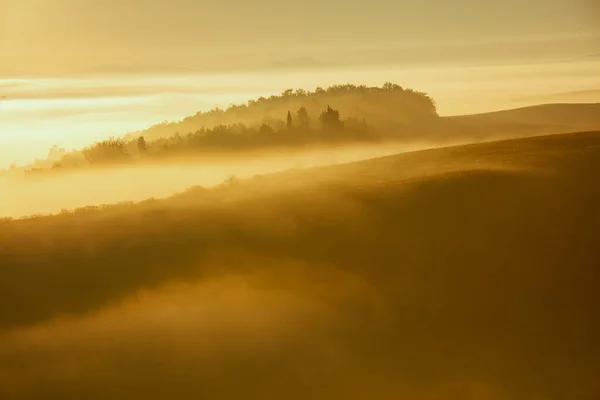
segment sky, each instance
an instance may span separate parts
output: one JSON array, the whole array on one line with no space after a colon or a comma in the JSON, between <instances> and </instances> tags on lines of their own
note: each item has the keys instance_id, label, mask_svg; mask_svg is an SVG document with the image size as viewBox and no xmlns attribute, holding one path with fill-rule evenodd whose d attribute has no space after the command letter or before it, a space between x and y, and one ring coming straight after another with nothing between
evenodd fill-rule
<instances>
[{"instance_id":1,"label":"sky","mask_svg":"<svg viewBox=\"0 0 600 400\"><path fill-rule=\"evenodd\" d=\"M392 49L426 46L433 52L443 52L443 45L465 45L475 52L483 50L477 43L501 48L496 44L535 41L548 49L548 41L557 45L551 50L559 53L572 47L568 39L586 37L590 49L599 44L600 1L596 0L513 0L497 1L475 0L354 0L305 1L257 0L249 1L223 0L0 0L0 74L66 74L84 70L122 65L152 68L163 67L191 67L195 68L222 67L273 61L300 55L352 62L350 53L378 49L382 52Z\"/></svg>"},{"instance_id":2,"label":"sky","mask_svg":"<svg viewBox=\"0 0 600 400\"><path fill-rule=\"evenodd\" d=\"M145 128L165 120L177 120L212 107L243 103L250 99L279 93L288 88L309 89L343 83L379 85L389 81L433 95L443 115L483 112L523 105L514 99L543 98L561 93L591 91L587 98L598 99L600 87L600 0L417 0L311 0L297 1L253 0L0 0L0 169L14 163L22 165L36 158L44 158L52 144L67 148L79 148L106 137Z\"/></svg>"}]
</instances>

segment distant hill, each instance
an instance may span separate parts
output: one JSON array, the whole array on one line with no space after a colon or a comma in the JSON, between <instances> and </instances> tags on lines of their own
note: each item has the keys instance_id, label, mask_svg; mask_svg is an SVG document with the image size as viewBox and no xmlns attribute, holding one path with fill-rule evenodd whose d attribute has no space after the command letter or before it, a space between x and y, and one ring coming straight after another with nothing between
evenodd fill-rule
<instances>
[{"instance_id":1,"label":"distant hill","mask_svg":"<svg viewBox=\"0 0 600 400\"><path fill-rule=\"evenodd\" d=\"M274 120L284 120L289 110L294 116L299 108L304 107L312 120L316 120L320 113L329 106L339 110L342 118L365 119L370 125L388 128L406 126L423 129L438 118L435 101L424 93L402 87L391 82L379 87L373 87L350 85L336 85L325 88L316 88L313 92L301 89L295 90L290 89L277 96L263 97L250 101L246 104L234 105L226 109L216 109L206 112L199 112L178 122L166 122L152 126L148 129L129 134L129 137L143 136L148 140L169 137L177 133L182 135L195 132L203 128L211 128L218 125L243 124L248 125L257 125Z\"/></svg>"},{"instance_id":2,"label":"distant hill","mask_svg":"<svg viewBox=\"0 0 600 400\"><path fill-rule=\"evenodd\" d=\"M494 138L523 137L527 136L600 129L600 103L578 103L574 104L546 104L479 114L442 117L440 121L444 133L439 136L448 138L459 137L469 140L486 140Z\"/></svg>"},{"instance_id":3,"label":"distant hill","mask_svg":"<svg viewBox=\"0 0 600 400\"><path fill-rule=\"evenodd\" d=\"M293 116L300 107L305 107L314 120L327 105L339 110L342 117L366 121L371 128L396 134L399 139L456 140L471 140L475 141L567 132L581 130L591 130L600 128L600 103L565 103L545 104L480 114L439 117L434 99L424 93L389 83L381 87L373 87L350 85L336 85L311 91L290 89L279 95L251 100L246 104L234 105L226 109L217 108L206 112L200 112L176 122L166 121L141 131L133 132L126 136L129 140L143 135L148 140L171 137L177 133L183 135L195 132L203 128L210 128L220 125L243 124L253 126L283 120L289 110ZM575 96L600 97L600 92L592 90L555 95L557 99L567 99ZM540 102L553 98L539 98ZM315 61L309 58L308 63Z\"/></svg>"},{"instance_id":4,"label":"distant hill","mask_svg":"<svg viewBox=\"0 0 600 400\"><path fill-rule=\"evenodd\" d=\"M70 152L60 149L44 160L38 160L24 168L25 172L65 171L91 165L150 163L177 159L182 157L201 158L210 153L225 155L248 151L287 149L301 149L307 146L336 146L348 144L383 142L440 146L600 129L600 103L582 104L549 104L478 114L444 117L438 117L434 100L425 94L389 83L381 87L339 85L310 92L290 89L279 96L250 100L248 104L202 112L178 122L167 122L153 126L146 130L128 134L124 140L114 138L95 143L78 151ZM331 105L337 108L331 115L342 125L338 127L323 125L322 114ZM291 120L285 123L289 111ZM302 118L298 113L304 107Z\"/></svg>"},{"instance_id":5,"label":"distant hill","mask_svg":"<svg viewBox=\"0 0 600 400\"><path fill-rule=\"evenodd\" d=\"M600 123L600 103L592 104L546 104L492 112L479 114L445 117L446 120L463 123L476 124L495 124L499 123L516 124L537 124L571 126L594 126Z\"/></svg>"},{"instance_id":6,"label":"distant hill","mask_svg":"<svg viewBox=\"0 0 600 400\"><path fill-rule=\"evenodd\" d=\"M549 103L600 103L600 89L593 90L585 90L556 93L538 96L533 96L516 99L517 102L525 102L542 104Z\"/></svg>"}]
</instances>

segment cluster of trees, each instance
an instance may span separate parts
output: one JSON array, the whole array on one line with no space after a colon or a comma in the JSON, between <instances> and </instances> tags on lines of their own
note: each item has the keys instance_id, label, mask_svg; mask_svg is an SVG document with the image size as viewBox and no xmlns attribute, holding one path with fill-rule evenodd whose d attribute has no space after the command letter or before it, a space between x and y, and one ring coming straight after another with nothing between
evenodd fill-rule
<instances>
[{"instance_id":1,"label":"cluster of trees","mask_svg":"<svg viewBox=\"0 0 600 400\"><path fill-rule=\"evenodd\" d=\"M177 155L215 150L223 151L253 149L278 146L292 146L340 141L376 140L386 136L396 138L422 135L439 121L435 102L424 93L405 88L393 83L387 83L380 87L357 86L349 84L318 88L313 91L289 89L278 95L251 100L246 104L232 106L225 110L216 108L208 112L200 112L179 122L158 124L146 130L126 135L122 138L111 138L93 144L81 150L67 151L54 146L46 160L37 160L26 168L26 172L40 172L98 164L125 163L138 159ZM342 120L340 110L353 117Z\"/></svg>"},{"instance_id":2,"label":"cluster of trees","mask_svg":"<svg viewBox=\"0 0 600 400\"><path fill-rule=\"evenodd\" d=\"M315 122L304 106L292 113L289 109L285 120L266 120L261 124L252 127L240 123L228 125L220 125L210 128L202 128L184 135L177 133L169 137L152 140L148 140L143 136L127 139L113 137L93 144L78 151L67 152L63 149L53 147L46 162L28 168L26 172L39 172L92 165L118 164L150 158L176 156L186 154L196 154L201 152L247 150L273 147L294 146L329 142L370 140L378 138L375 131L368 129L365 120L360 121L353 118L342 120L339 111L329 106L319 114Z\"/></svg>"},{"instance_id":3,"label":"cluster of trees","mask_svg":"<svg viewBox=\"0 0 600 400\"><path fill-rule=\"evenodd\" d=\"M380 87L372 87L351 84L335 85L325 88L318 87L313 91L301 89L289 89L280 94L249 101L245 104L233 105L226 109L216 108L207 112L199 112L178 122L164 122L153 126L148 129L130 134L128 138L143 136L150 140L171 136L177 132L194 132L203 127L209 128L220 125L239 123L250 125L260 124L264 119L278 119L289 110L296 110L303 107L314 116L329 105L360 120L364 119L369 120L372 125L380 129L395 128L399 125L404 126L422 125L438 118L436 102L425 93L404 88L399 85L389 82Z\"/></svg>"}]
</instances>

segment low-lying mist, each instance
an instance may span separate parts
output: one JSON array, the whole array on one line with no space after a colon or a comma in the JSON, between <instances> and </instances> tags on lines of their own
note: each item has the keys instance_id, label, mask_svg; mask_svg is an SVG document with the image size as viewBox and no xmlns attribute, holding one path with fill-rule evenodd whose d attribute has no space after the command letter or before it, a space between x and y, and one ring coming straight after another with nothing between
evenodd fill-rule
<instances>
[{"instance_id":1,"label":"low-lying mist","mask_svg":"<svg viewBox=\"0 0 600 400\"><path fill-rule=\"evenodd\" d=\"M104 387L101 398L184 398L201 396L215 399L240 397L249 398L297 398L339 396L344 393L356 399L356 393L385 395L393 379L368 365L376 360L362 358L374 345L367 336L376 333L382 336L388 323L385 307L374 288L362 278L325 265L316 268L288 260L263 260L255 260L255 270L242 273L238 271L197 282L173 284L158 290L139 292L117 306L80 318L66 318L0 335L0 393L18 393L19 398L35 398L48 395L46 384L52 382L51 394L60 398L89 398L90 388L100 384ZM371 354L374 359L385 354ZM352 351L348 346L360 346ZM392 398L390 393L381 398Z\"/></svg>"},{"instance_id":2,"label":"low-lying mist","mask_svg":"<svg viewBox=\"0 0 600 400\"><path fill-rule=\"evenodd\" d=\"M167 163L137 166L127 166L87 169L60 174L50 174L40 177L14 177L0 176L0 217L20 217L38 214L52 214L67 210L94 205L109 204L126 201L140 201L150 198L164 197L183 191L192 186L214 186L231 177L244 178L286 170L351 162L436 146L432 143L423 142L408 144L390 143L371 145L351 145L333 148L315 148L297 151L284 150L249 154L225 155L221 157L212 155L205 159L183 159L179 162L172 159Z\"/></svg>"},{"instance_id":3,"label":"low-lying mist","mask_svg":"<svg viewBox=\"0 0 600 400\"><path fill-rule=\"evenodd\" d=\"M598 236L600 192L597 180L600 158L600 132L579 133L425 150L342 165L266 175L213 189L195 188L167 199L35 218L0 220L0 354L0 398L12 400L48 398L67 399L283 399L529 400L596 399L600 374L600 325L597 320L600 247ZM285 162L335 162L385 152L379 147L378 153L342 152L307 159L289 157ZM271 161L281 167L283 155Z\"/></svg>"}]
</instances>

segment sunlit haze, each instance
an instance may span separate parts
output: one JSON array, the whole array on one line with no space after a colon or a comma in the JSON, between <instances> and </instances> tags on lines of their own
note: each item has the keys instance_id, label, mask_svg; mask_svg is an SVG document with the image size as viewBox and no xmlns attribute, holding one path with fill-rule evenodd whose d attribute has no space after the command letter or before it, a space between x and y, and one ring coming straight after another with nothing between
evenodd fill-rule
<instances>
[{"instance_id":1,"label":"sunlit haze","mask_svg":"<svg viewBox=\"0 0 600 400\"><path fill-rule=\"evenodd\" d=\"M600 400L600 0L0 0L0 400L106 400Z\"/></svg>"}]
</instances>

